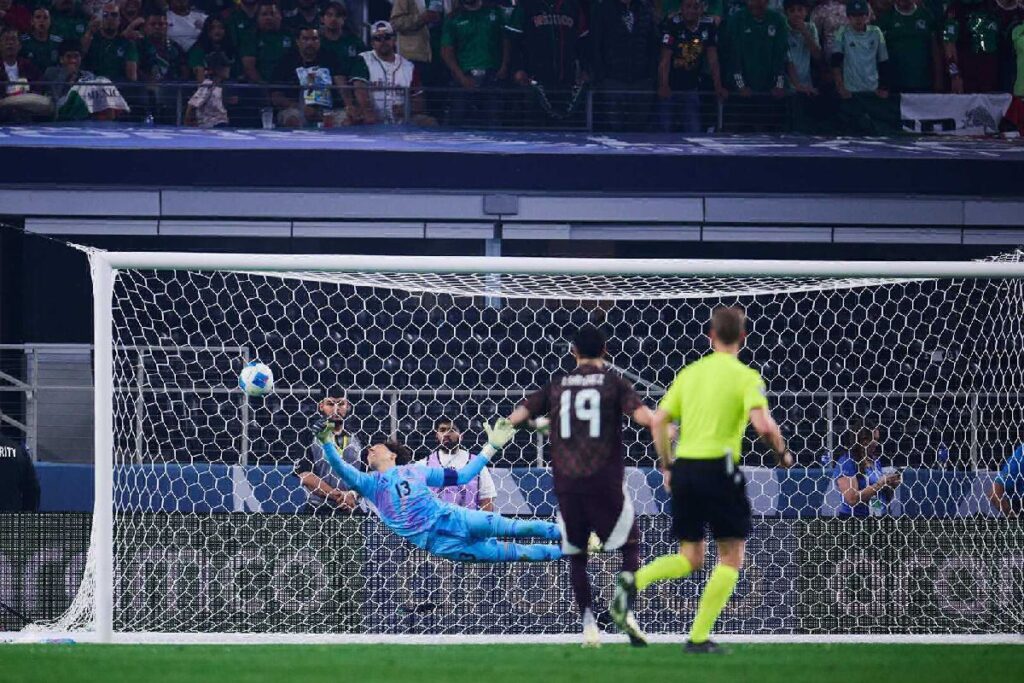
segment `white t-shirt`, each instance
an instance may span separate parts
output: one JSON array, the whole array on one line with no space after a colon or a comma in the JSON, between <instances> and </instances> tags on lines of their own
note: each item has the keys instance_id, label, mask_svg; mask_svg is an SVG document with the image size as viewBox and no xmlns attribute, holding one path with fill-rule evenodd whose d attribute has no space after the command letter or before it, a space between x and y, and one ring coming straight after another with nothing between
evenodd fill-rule
<instances>
[{"instance_id":1,"label":"white t-shirt","mask_svg":"<svg viewBox=\"0 0 1024 683\"><path fill-rule=\"evenodd\" d=\"M201 34L202 26L208 16L204 13L193 9L187 16L181 16L168 9L166 16L168 24L168 38L179 44L186 53L191 48Z\"/></svg>"},{"instance_id":2,"label":"white t-shirt","mask_svg":"<svg viewBox=\"0 0 1024 683\"><path fill-rule=\"evenodd\" d=\"M13 64L7 64L5 61L4 66L7 75L7 79L9 82L13 82L19 79L19 72L17 62Z\"/></svg>"},{"instance_id":3,"label":"white t-shirt","mask_svg":"<svg viewBox=\"0 0 1024 683\"><path fill-rule=\"evenodd\" d=\"M442 467L460 469L468 464L472 456L467 450L461 449L452 453L444 451L437 451L438 459ZM484 467L478 476L478 501L496 498L496 488L488 468ZM429 458L417 461L417 464L428 466Z\"/></svg>"},{"instance_id":4,"label":"white t-shirt","mask_svg":"<svg viewBox=\"0 0 1024 683\"><path fill-rule=\"evenodd\" d=\"M395 55L394 61L388 62L377 57L372 49L359 55L366 64L376 116L382 121L394 122L395 118L394 107L405 103L404 89L413 86L415 71L414 64L400 55ZM419 94L415 90L412 94Z\"/></svg>"}]
</instances>

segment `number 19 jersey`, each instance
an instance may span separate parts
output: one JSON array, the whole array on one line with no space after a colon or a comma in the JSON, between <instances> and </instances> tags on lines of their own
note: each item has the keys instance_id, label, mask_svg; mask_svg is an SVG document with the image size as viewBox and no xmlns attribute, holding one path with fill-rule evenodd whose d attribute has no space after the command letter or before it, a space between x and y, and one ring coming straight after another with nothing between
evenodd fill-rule
<instances>
[{"instance_id":1,"label":"number 19 jersey","mask_svg":"<svg viewBox=\"0 0 1024 683\"><path fill-rule=\"evenodd\" d=\"M560 493L607 487L620 490L625 470L623 455L623 414L631 414L642 405L642 401L630 383L605 367L584 365L550 383L526 398L524 405L532 416L549 416L550 422L551 459L556 493Z\"/></svg>"}]
</instances>

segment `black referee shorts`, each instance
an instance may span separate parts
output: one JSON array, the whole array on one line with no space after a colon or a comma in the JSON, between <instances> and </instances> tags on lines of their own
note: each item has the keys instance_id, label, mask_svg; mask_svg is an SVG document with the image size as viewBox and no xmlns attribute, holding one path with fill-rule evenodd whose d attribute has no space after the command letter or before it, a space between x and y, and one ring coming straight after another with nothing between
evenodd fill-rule
<instances>
[{"instance_id":1,"label":"black referee shorts","mask_svg":"<svg viewBox=\"0 0 1024 683\"><path fill-rule=\"evenodd\" d=\"M695 542L704 539L705 526L710 526L714 539L747 538L752 529L751 508L746 492L746 480L741 470L732 463L732 458L728 456L709 460L677 458L672 466L671 486L672 500L672 528L674 536L681 541Z\"/></svg>"}]
</instances>

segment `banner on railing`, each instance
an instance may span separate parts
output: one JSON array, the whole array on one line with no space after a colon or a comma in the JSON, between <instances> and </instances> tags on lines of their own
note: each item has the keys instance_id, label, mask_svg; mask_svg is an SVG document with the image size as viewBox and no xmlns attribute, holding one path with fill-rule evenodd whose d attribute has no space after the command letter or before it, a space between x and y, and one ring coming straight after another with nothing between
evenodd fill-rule
<instances>
[{"instance_id":1,"label":"banner on railing","mask_svg":"<svg viewBox=\"0 0 1024 683\"><path fill-rule=\"evenodd\" d=\"M908 132L931 134L975 135L994 133L999 130L999 125L1009 108L1012 98L1010 94L902 94L900 98L900 113L904 130Z\"/></svg>"}]
</instances>

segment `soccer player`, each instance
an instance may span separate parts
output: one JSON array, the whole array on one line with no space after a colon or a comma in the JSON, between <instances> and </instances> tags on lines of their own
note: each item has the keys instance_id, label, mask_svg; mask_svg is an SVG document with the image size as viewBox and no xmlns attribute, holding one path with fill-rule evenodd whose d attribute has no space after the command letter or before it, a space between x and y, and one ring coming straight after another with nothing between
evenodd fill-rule
<instances>
[{"instance_id":1,"label":"soccer player","mask_svg":"<svg viewBox=\"0 0 1024 683\"><path fill-rule=\"evenodd\" d=\"M779 428L769 413L765 385L759 374L736 358L744 339L745 315L740 309L721 307L714 311L709 332L714 352L682 369L663 398L653 418L652 432L662 467L665 485L672 493L673 533L680 542L679 553L662 556L633 573L627 571L620 573L610 611L618 626L628 633L636 593L656 581L686 577L703 566L705 554L704 525L710 526L718 547L719 559L705 586L686 646L686 652L707 653L720 651L710 638L711 629L735 588L744 557L745 539L751 531L751 508L746 495L744 475L738 467L744 431L749 420L760 437L772 447L778 464L793 464ZM680 423L680 435L673 463L668 431L670 422Z\"/></svg>"},{"instance_id":2,"label":"soccer player","mask_svg":"<svg viewBox=\"0 0 1024 683\"><path fill-rule=\"evenodd\" d=\"M514 520L492 513L464 509L441 501L428 487L465 485L476 477L494 454L511 439L515 429L505 420L498 420L493 427L485 425L488 443L466 466L458 470L409 464L412 454L406 446L393 441L376 442L367 449L367 463L372 472L365 474L343 460L335 444L333 423L320 420L314 428L330 466L348 486L364 497L387 526L414 545L441 557L457 561L489 563L519 561L545 561L559 559L562 554L559 546L552 544L527 544L498 541L496 537L537 538L558 542L561 535L557 525L539 520Z\"/></svg>"},{"instance_id":3,"label":"soccer player","mask_svg":"<svg viewBox=\"0 0 1024 683\"><path fill-rule=\"evenodd\" d=\"M522 424L535 417L550 417L552 465L555 491L559 506L559 522L562 526L562 552L570 558L570 579L577 605L582 613L584 646L600 645L599 629L592 609L591 586L587 572L588 548L591 532L596 533L606 551L621 550L623 571L632 572L639 568L639 532L635 521L633 504L624 491L623 427L621 414L630 415L639 425L650 426L654 413L644 405L631 384L610 370L605 363L606 337L598 328L586 324L576 332L572 342L572 353L578 363L576 369L532 394L508 418L513 425ZM632 625L626 632L635 646L646 646L646 638L629 615Z\"/></svg>"}]
</instances>

